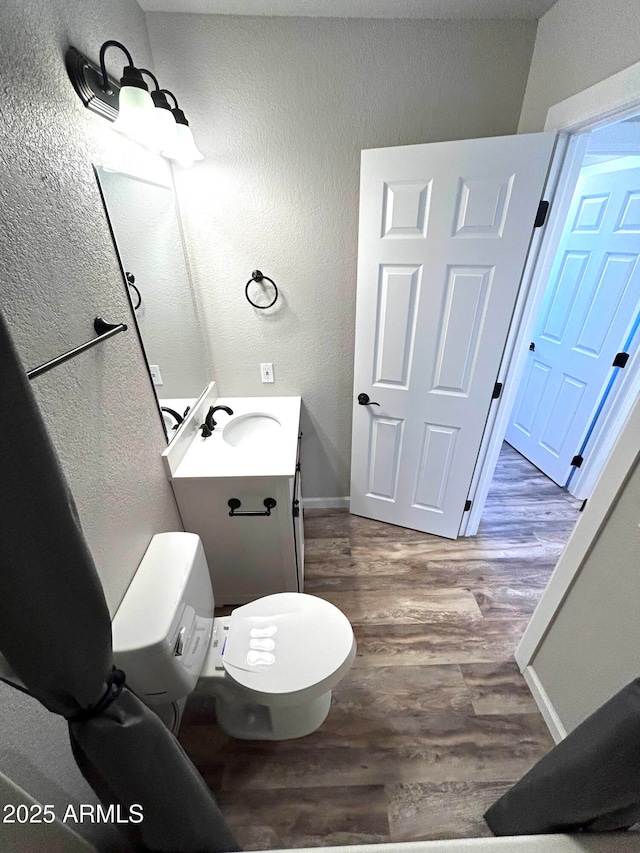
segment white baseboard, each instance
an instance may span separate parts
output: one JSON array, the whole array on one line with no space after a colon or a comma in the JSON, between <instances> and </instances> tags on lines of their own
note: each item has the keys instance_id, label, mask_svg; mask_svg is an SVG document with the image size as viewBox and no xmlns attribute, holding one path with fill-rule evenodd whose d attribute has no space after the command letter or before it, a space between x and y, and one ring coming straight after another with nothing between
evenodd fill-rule
<instances>
[{"instance_id":1,"label":"white baseboard","mask_svg":"<svg viewBox=\"0 0 640 853\"><path fill-rule=\"evenodd\" d=\"M342 497L329 497L307 498L303 498L302 503L304 509L344 508L349 509L350 501L349 495Z\"/></svg>"},{"instance_id":2,"label":"white baseboard","mask_svg":"<svg viewBox=\"0 0 640 853\"><path fill-rule=\"evenodd\" d=\"M524 671L523 675L528 685L549 730L556 744L565 738L567 734L566 730L559 717L551 701L535 671L531 666L527 666Z\"/></svg>"}]
</instances>

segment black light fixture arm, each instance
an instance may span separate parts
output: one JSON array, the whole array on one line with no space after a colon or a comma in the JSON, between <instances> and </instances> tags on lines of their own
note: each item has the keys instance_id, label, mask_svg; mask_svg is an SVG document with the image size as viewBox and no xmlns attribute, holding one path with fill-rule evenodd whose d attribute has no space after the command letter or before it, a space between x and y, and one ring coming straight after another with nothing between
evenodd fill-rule
<instances>
[{"instance_id":1,"label":"black light fixture arm","mask_svg":"<svg viewBox=\"0 0 640 853\"><path fill-rule=\"evenodd\" d=\"M169 96L173 99L175 106L176 109L179 109L179 105L176 97L173 92L170 91L170 90L158 88L158 91L167 96Z\"/></svg>"},{"instance_id":2,"label":"black light fixture arm","mask_svg":"<svg viewBox=\"0 0 640 853\"><path fill-rule=\"evenodd\" d=\"M134 67L134 64L132 56L128 49L121 43L115 40L108 40L101 45L99 61L103 80L103 87L104 91L110 94L112 92L105 64L105 56L106 50L110 47L117 47L123 51L127 57L130 66Z\"/></svg>"},{"instance_id":3,"label":"black light fixture arm","mask_svg":"<svg viewBox=\"0 0 640 853\"><path fill-rule=\"evenodd\" d=\"M145 74L150 77L153 81L155 85L156 91L160 91L160 87L159 82L154 73L149 70L145 68L140 68L139 70L141 74Z\"/></svg>"},{"instance_id":4,"label":"black light fixture arm","mask_svg":"<svg viewBox=\"0 0 640 853\"><path fill-rule=\"evenodd\" d=\"M154 74L147 69L141 68L143 69L139 69L141 75L147 74L153 81L156 88L151 91L151 96L155 107L167 110L172 113L172 109L167 99L166 95L169 94L176 100L172 93L167 90L161 89L159 82Z\"/></svg>"},{"instance_id":5,"label":"black light fixture arm","mask_svg":"<svg viewBox=\"0 0 640 853\"><path fill-rule=\"evenodd\" d=\"M176 96L169 90L165 89L158 89L159 92L166 96L170 96L173 100L175 105L171 110L177 125L178 124L184 125L188 127L189 123L183 111L179 106Z\"/></svg>"}]
</instances>

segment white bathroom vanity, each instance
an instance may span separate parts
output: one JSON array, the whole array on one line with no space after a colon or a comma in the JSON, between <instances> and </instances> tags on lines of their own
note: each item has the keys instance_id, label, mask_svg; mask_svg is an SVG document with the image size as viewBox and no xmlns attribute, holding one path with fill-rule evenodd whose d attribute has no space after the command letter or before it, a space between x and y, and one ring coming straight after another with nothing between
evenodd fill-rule
<instances>
[{"instance_id":1,"label":"white bathroom vanity","mask_svg":"<svg viewBox=\"0 0 640 853\"><path fill-rule=\"evenodd\" d=\"M243 604L272 593L303 591L304 540L300 474L300 397L217 397L215 383L211 383L196 402L163 455L165 465L186 531L198 534L202 541L210 570L216 605ZM221 409L213 414L216 424L210 436L204 438L201 427L211 406L227 406L233 411L231 416Z\"/></svg>"}]
</instances>

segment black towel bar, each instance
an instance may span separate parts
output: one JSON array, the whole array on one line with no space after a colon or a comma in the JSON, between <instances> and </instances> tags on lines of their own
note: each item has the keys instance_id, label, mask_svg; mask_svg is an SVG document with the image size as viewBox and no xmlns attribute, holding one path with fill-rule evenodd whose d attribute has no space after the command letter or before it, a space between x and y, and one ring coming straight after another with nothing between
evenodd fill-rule
<instances>
[{"instance_id":1,"label":"black towel bar","mask_svg":"<svg viewBox=\"0 0 640 853\"><path fill-rule=\"evenodd\" d=\"M33 379L61 364L69 360L107 339L119 333L127 330L127 325L123 324L109 324L100 317L96 317L94 321L94 328L99 337L90 340L79 346L33 369L27 372L28 379Z\"/></svg>"}]
</instances>

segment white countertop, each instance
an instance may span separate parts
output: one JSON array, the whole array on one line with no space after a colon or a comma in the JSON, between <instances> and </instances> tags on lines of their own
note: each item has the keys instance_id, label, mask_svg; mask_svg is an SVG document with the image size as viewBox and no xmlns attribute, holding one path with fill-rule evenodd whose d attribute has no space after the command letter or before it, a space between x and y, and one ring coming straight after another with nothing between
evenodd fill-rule
<instances>
[{"instance_id":1,"label":"white countertop","mask_svg":"<svg viewBox=\"0 0 640 853\"><path fill-rule=\"evenodd\" d=\"M301 402L300 396L288 397L222 397L215 399L215 405L225 405L232 409L234 415L230 416L223 411L216 412L214 417L218 424L210 437L204 439L199 432L195 435L173 475L173 479L252 476L257 477L294 475L297 455ZM252 445L247 443L240 447L233 447L223 439L223 430L228 424L244 415L253 413L263 414L276 418L281 427L274 433Z\"/></svg>"}]
</instances>

